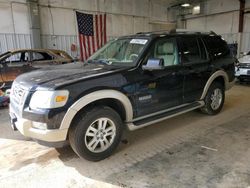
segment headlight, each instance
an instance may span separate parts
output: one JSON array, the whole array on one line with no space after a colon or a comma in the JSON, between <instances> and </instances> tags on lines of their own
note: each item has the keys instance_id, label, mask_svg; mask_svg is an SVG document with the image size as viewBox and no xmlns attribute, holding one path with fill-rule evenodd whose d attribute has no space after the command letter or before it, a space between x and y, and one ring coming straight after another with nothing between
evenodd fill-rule
<instances>
[{"instance_id":1,"label":"headlight","mask_svg":"<svg viewBox=\"0 0 250 188\"><path fill-rule=\"evenodd\" d=\"M30 108L35 109L37 108L48 109L61 107L65 105L68 99L69 92L66 90L59 90L57 91L37 91L33 94L29 104Z\"/></svg>"}]
</instances>

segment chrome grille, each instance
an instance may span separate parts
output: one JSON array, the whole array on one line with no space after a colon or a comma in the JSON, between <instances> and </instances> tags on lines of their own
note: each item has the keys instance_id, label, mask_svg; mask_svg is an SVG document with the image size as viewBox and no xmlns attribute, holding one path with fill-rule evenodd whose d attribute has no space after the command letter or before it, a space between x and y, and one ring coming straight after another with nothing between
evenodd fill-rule
<instances>
[{"instance_id":1,"label":"chrome grille","mask_svg":"<svg viewBox=\"0 0 250 188\"><path fill-rule=\"evenodd\" d=\"M25 91L25 88L18 84L14 82L12 86L10 100L16 104L22 106L24 103L26 97L27 91L26 89Z\"/></svg>"},{"instance_id":2,"label":"chrome grille","mask_svg":"<svg viewBox=\"0 0 250 188\"><path fill-rule=\"evenodd\" d=\"M240 63L239 66L239 68L250 68L250 64L248 63Z\"/></svg>"}]
</instances>

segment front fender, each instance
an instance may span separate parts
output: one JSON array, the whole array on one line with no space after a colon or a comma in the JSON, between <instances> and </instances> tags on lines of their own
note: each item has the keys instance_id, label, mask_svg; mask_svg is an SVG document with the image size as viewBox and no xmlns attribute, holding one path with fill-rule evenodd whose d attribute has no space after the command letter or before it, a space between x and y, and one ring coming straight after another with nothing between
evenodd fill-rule
<instances>
[{"instance_id":1,"label":"front fender","mask_svg":"<svg viewBox=\"0 0 250 188\"><path fill-rule=\"evenodd\" d=\"M126 95L118 91L110 89L105 89L107 90L101 90L90 93L84 96L77 100L74 104L70 106L65 115L60 126L60 129L68 129L70 126L73 119L78 112L79 111L89 104L95 101L102 99L115 99L121 102L125 110L126 114L126 122L128 122L132 121L133 117L133 111L132 106L130 101Z\"/></svg>"}]
</instances>

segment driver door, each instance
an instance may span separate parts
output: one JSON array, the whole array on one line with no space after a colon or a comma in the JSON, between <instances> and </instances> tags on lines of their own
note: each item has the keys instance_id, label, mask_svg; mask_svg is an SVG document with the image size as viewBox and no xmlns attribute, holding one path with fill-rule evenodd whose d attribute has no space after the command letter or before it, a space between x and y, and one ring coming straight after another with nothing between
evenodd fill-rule
<instances>
[{"instance_id":1,"label":"driver door","mask_svg":"<svg viewBox=\"0 0 250 188\"><path fill-rule=\"evenodd\" d=\"M148 59L163 59L164 63L164 70L153 70L151 71L143 70L142 74L141 79L138 83L137 90L137 98L138 116L141 116L165 110L182 104L183 102L183 85L184 77L182 73L182 66L179 62L179 55L176 38L172 37L173 38L161 38L155 41L145 59L143 64L147 63Z\"/></svg>"}]
</instances>

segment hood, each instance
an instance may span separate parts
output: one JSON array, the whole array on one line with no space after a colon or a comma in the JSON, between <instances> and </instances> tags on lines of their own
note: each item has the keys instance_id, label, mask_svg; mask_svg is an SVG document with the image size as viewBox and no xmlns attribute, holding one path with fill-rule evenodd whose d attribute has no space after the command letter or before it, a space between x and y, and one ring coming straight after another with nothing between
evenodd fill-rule
<instances>
[{"instance_id":1,"label":"hood","mask_svg":"<svg viewBox=\"0 0 250 188\"><path fill-rule=\"evenodd\" d=\"M43 88L51 88L58 87L63 85L72 83L90 78L113 73L125 69L124 67L116 67L107 65L83 63L79 62L77 63L71 63L62 65L50 66L51 67L45 69L41 69L27 73L21 75L16 78L15 82L19 83L29 88L39 87Z\"/></svg>"}]
</instances>

